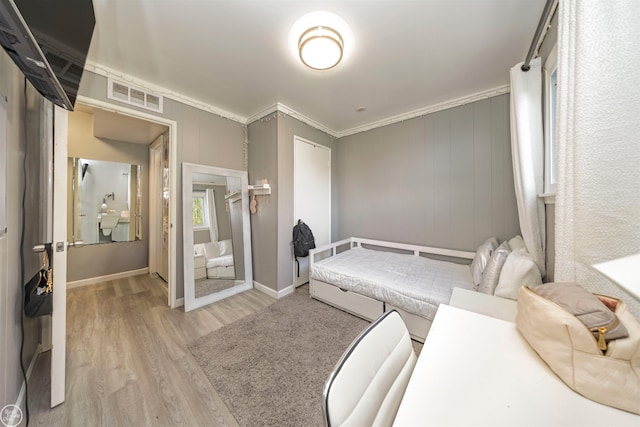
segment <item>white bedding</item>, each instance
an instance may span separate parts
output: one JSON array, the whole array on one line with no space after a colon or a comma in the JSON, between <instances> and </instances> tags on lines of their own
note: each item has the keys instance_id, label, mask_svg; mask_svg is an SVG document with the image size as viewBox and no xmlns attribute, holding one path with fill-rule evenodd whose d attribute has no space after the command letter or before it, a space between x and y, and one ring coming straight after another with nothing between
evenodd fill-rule
<instances>
[{"instance_id":1,"label":"white bedding","mask_svg":"<svg viewBox=\"0 0 640 427\"><path fill-rule=\"evenodd\" d=\"M231 254L227 254L229 255L224 255L213 258L207 259L206 262L206 268L225 267L229 266L233 266L233 255Z\"/></svg>"},{"instance_id":2,"label":"white bedding","mask_svg":"<svg viewBox=\"0 0 640 427\"><path fill-rule=\"evenodd\" d=\"M471 270L468 265L464 265L409 255L386 252L357 247L315 263L310 275L313 279L335 285L342 289L351 291L383 301L412 313L417 314L432 320L440 303L448 303L454 287L473 289Z\"/></svg>"}]
</instances>

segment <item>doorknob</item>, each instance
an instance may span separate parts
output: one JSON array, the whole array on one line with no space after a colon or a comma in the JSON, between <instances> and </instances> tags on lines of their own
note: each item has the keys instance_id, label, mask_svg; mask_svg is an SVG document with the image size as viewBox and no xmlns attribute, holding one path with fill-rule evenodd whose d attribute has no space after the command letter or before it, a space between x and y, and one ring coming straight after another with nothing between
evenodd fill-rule
<instances>
[{"instance_id":1,"label":"doorknob","mask_svg":"<svg viewBox=\"0 0 640 427\"><path fill-rule=\"evenodd\" d=\"M77 248L82 247L84 246L84 242L79 240L77 241L71 242L67 242L67 248L71 248L73 247Z\"/></svg>"}]
</instances>

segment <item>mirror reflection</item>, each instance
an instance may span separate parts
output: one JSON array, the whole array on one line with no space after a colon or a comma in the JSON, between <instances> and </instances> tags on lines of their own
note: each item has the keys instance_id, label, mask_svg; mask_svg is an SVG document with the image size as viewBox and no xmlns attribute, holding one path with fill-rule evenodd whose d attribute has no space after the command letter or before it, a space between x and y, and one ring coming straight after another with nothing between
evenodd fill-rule
<instances>
[{"instance_id":1,"label":"mirror reflection","mask_svg":"<svg viewBox=\"0 0 640 427\"><path fill-rule=\"evenodd\" d=\"M189 311L253 287L252 278L248 202L247 172L183 163L183 187L184 209L183 213L184 229L184 260L185 310Z\"/></svg>"},{"instance_id":2,"label":"mirror reflection","mask_svg":"<svg viewBox=\"0 0 640 427\"><path fill-rule=\"evenodd\" d=\"M142 176L142 167L138 165L79 158L70 158L69 163L71 183L70 200L70 217L72 222L68 228L68 240L72 242L80 241L86 244L94 244L140 240L142 236L141 211L142 188L141 184Z\"/></svg>"},{"instance_id":3,"label":"mirror reflection","mask_svg":"<svg viewBox=\"0 0 640 427\"><path fill-rule=\"evenodd\" d=\"M237 282L244 283L244 276L242 238L242 214L239 201L241 200L241 183L240 178L198 173L194 173L192 189L192 213L194 252L194 265L195 297L199 298L235 286Z\"/></svg>"}]
</instances>

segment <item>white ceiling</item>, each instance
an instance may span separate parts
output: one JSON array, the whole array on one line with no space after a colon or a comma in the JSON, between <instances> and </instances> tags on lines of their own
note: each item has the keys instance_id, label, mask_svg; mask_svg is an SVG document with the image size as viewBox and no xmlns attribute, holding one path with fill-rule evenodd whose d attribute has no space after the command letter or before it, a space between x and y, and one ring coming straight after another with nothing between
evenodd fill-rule
<instances>
[{"instance_id":1,"label":"white ceiling","mask_svg":"<svg viewBox=\"0 0 640 427\"><path fill-rule=\"evenodd\" d=\"M184 95L246 119L280 103L338 133L455 99L501 87L509 83L509 68L524 59L544 5L544 0L354 0L348 1L208 0L93 0L97 22L88 59L92 64L98 64ZM300 16L316 10L326 10L341 16L350 26L355 38L354 53L334 69L322 72L306 70L288 49L288 31ZM366 108L365 112L355 112L358 107Z\"/></svg>"}]
</instances>

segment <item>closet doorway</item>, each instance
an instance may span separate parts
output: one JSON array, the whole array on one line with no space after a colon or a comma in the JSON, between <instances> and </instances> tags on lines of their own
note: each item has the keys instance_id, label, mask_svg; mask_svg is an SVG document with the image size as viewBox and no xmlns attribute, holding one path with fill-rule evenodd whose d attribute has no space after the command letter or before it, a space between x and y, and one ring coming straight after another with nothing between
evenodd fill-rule
<instances>
[{"instance_id":1,"label":"closet doorway","mask_svg":"<svg viewBox=\"0 0 640 427\"><path fill-rule=\"evenodd\" d=\"M314 235L316 247L331 243L331 148L294 136L294 222L293 227L300 218L309 226ZM293 284L297 287L309 282L309 258L305 257L293 262Z\"/></svg>"}]
</instances>

